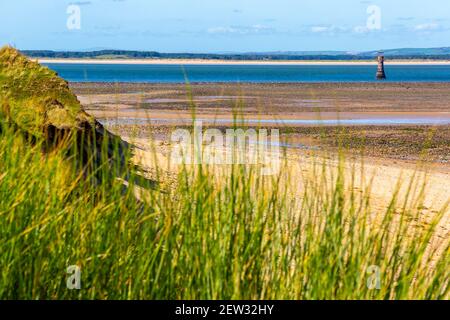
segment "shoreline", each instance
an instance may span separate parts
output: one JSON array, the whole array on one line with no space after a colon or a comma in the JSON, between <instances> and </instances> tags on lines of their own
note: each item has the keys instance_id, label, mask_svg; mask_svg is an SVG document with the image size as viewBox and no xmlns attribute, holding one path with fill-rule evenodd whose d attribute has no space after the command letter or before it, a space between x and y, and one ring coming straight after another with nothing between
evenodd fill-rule
<instances>
[{"instance_id":1,"label":"shoreline","mask_svg":"<svg viewBox=\"0 0 450 320\"><path fill-rule=\"evenodd\" d=\"M33 61L46 64L96 64L111 65L118 64L141 65L280 65L284 66L293 65L320 65L327 66L350 65L357 65L361 66L372 65L377 65L377 61L324 61L307 60L291 61L266 61L244 60L215 60L193 59L70 59L34 58ZM450 60L441 61L435 60L431 61L425 60L415 60L409 61L397 60L385 61L385 65L450 65Z\"/></svg>"}]
</instances>

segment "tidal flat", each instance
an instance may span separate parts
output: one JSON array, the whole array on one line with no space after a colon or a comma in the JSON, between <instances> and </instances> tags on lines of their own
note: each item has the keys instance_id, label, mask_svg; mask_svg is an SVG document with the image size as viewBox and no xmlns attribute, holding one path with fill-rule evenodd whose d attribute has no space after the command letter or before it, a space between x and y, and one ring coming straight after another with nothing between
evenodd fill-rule
<instances>
[{"instance_id":1,"label":"tidal flat","mask_svg":"<svg viewBox=\"0 0 450 320\"><path fill-rule=\"evenodd\" d=\"M317 153L332 160L341 150L346 153L349 168L355 163L359 165L363 158L366 174L375 178L373 194L380 208L385 207L392 196L386 185L395 185L400 176L413 177L416 171L429 172L428 206L432 212L440 209L449 200L450 180L450 95L447 83L379 83L257 84L243 83L143 84L139 83L70 83L71 88L77 95L85 109L109 129L131 143L139 147L139 162L149 169L151 160L147 154L155 146L162 162L168 162L171 146L171 134L175 129L191 127L193 114L197 120L202 119L205 126L223 131L234 126L235 116L237 125L246 128L279 129L282 145L293 162L288 170L302 172L297 163L305 164L310 163ZM348 121L352 120L377 121L374 125L328 125L326 121ZM394 124L405 119L416 120L409 124ZM438 125L430 125L429 119L444 122ZM301 121L313 121L310 125L301 123ZM302 120L296 124L292 120ZM251 123L245 121L251 119Z\"/></svg>"},{"instance_id":2,"label":"tidal flat","mask_svg":"<svg viewBox=\"0 0 450 320\"><path fill-rule=\"evenodd\" d=\"M364 151L370 158L407 162L420 160L426 150L429 160L445 171L449 171L450 151L450 92L447 83L381 83L312 83L294 84L210 83L178 84L104 83L70 83L71 87L77 95L86 111L105 123L123 136L134 135L139 138L153 137L163 142L170 140L169 134L174 127L188 126L192 119L192 113L195 107L195 116L213 127L225 128L233 126L233 116L243 119L246 126L258 126L279 129L287 144L296 149L300 146L335 150L341 145L353 151Z\"/></svg>"}]
</instances>

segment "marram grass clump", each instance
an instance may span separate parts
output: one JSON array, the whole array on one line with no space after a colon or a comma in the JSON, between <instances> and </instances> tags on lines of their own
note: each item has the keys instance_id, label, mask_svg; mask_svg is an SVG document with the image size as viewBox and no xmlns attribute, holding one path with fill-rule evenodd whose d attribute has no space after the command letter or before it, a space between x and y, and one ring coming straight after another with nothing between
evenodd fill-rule
<instances>
[{"instance_id":1,"label":"marram grass clump","mask_svg":"<svg viewBox=\"0 0 450 320\"><path fill-rule=\"evenodd\" d=\"M420 220L420 209L408 205L403 210L394 209L403 206L394 196L390 208L376 216L371 209L368 188L361 194L346 191L353 185L341 173L332 178L326 173L326 164L319 161L312 176L306 177L301 199L291 199L282 177L261 177L254 170L235 165L231 168L228 176L217 179L207 168L185 169L180 172L177 184L163 192L149 188L146 199L137 203L132 183L127 189L117 180L95 184L73 172L61 151L43 155L38 146L30 147L23 138L11 135L5 130L0 136L0 264L0 298L6 299L449 299L449 246L447 238L437 247L430 247L430 242L442 213L424 228L415 223ZM81 268L81 290L67 289L67 268L73 264ZM111 174L107 169L100 169L105 177Z\"/></svg>"}]
</instances>

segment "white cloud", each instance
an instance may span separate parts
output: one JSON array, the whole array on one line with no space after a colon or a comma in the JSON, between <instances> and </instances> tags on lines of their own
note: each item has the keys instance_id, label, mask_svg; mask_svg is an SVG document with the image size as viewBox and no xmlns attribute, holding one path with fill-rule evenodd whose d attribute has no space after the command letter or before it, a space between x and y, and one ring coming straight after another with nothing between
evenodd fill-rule
<instances>
[{"instance_id":1,"label":"white cloud","mask_svg":"<svg viewBox=\"0 0 450 320\"><path fill-rule=\"evenodd\" d=\"M319 34L333 35L347 32L349 30L348 27L343 26L329 25L318 25L316 26L312 26L310 29L311 32Z\"/></svg>"},{"instance_id":2,"label":"white cloud","mask_svg":"<svg viewBox=\"0 0 450 320\"><path fill-rule=\"evenodd\" d=\"M371 31L367 26L357 26L353 28L353 32L359 34L363 34L367 33Z\"/></svg>"},{"instance_id":3,"label":"white cloud","mask_svg":"<svg viewBox=\"0 0 450 320\"><path fill-rule=\"evenodd\" d=\"M274 29L270 27L262 25L256 24L258 25L246 26L225 26L209 28L207 31L211 34L236 34L245 35L252 34L269 33L274 31Z\"/></svg>"},{"instance_id":4,"label":"white cloud","mask_svg":"<svg viewBox=\"0 0 450 320\"><path fill-rule=\"evenodd\" d=\"M214 34L227 33L233 33L235 30L233 28L229 27L213 27L208 29L208 33Z\"/></svg>"},{"instance_id":5,"label":"white cloud","mask_svg":"<svg viewBox=\"0 0 450 320\"><path fill-rule=\"evenodd\" d=\"M420 24L415 26L414 29L417 31L434 31L440 29L440 25L436 23L423 23L425 24Z\"/></svg>"},{"instance_id":6,"label":"white cloud","mask_svg":"<svg viewBox=\"0 0 450 320\"><path fill-rule=\"evenodd\" d=\"M329 27L319 26L313 26L311 29L312 32L315 33L321 33L330 31L330 28Z\"/></svg>"}]
</instances>

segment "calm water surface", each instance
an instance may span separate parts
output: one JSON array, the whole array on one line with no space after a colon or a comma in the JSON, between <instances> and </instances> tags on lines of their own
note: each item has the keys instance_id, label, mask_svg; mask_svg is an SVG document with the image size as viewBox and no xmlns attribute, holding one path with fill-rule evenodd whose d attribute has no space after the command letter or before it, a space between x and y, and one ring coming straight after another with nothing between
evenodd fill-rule
<instances>
[{"instance_id":1,"label":"calm water surface","mask_svg":"<svg viewBox=\"0 0 450 320\"><path fill-rule=\"evenodd\" d=\"M377 65L340 65L336 66L322 65L188 65L184 66L178 65L142 65L120 64L46 64L69 82L114 82L167 83L184 83L187 79L192 82L253 82L258 83L309 82L374 82ZM386 69L388 81L399 82L450 82L450 65L388 65Z\"/></svg>"}]
</instances>

